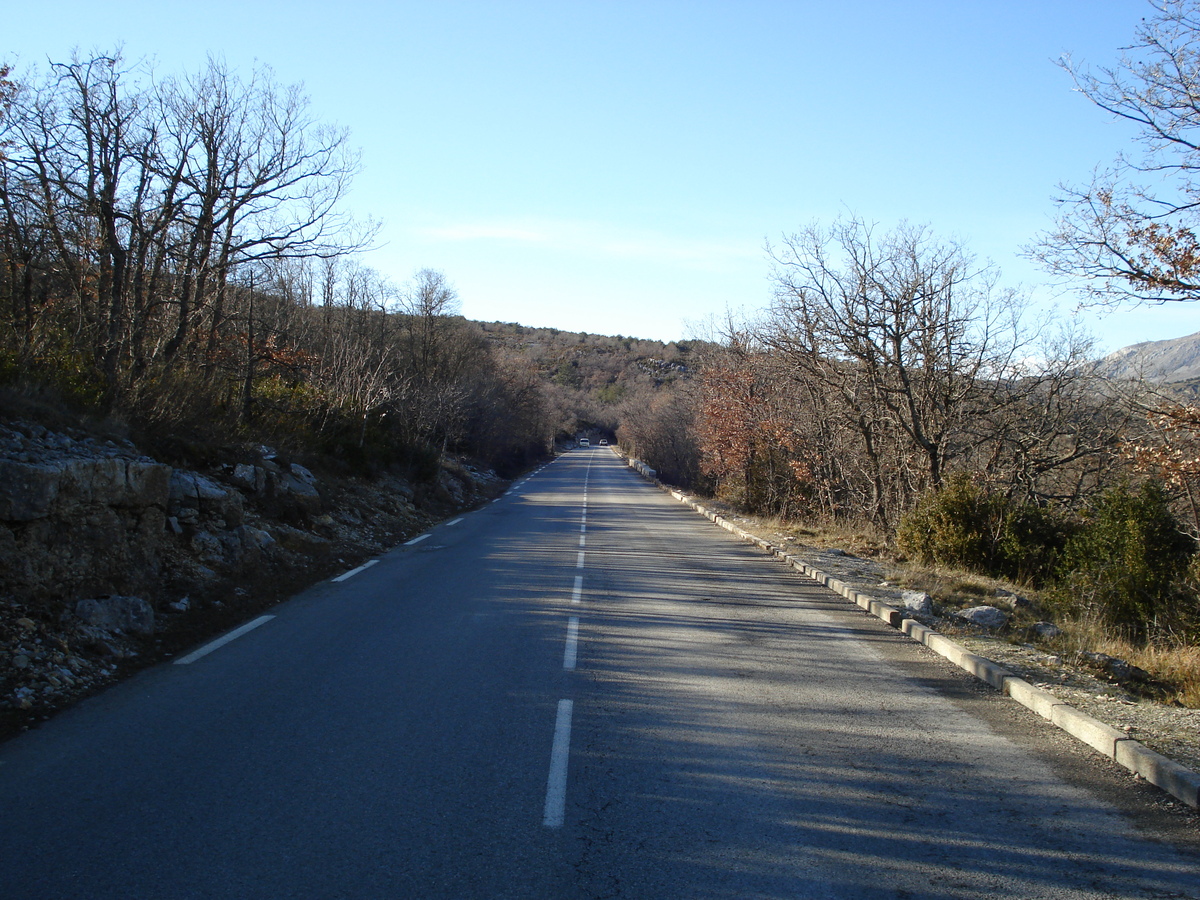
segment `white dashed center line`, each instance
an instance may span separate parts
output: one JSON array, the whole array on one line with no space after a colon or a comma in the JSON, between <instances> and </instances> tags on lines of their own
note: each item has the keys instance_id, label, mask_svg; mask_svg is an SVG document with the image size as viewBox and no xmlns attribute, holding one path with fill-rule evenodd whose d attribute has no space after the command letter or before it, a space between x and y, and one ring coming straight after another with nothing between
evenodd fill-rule
<instances>
[{"instance_id":1,"label":"white dashed center line","mask_svg":"<svg viewBox=\"0 0 1200 900\"><path fill-rule=\"evenodd\" d=\"M579 617L573 616L568 620L567 638L564 653L564 659L563 666L564 670L571 671L576 668L578 644Z\"/></svg>"},{"instance_id":2,"label":"white dashed center line","mask_svg":"<svg viewBox=\"0 0 1200 900\"><path fill-rule=\"evenodd\" d=\"M556 828L563 826L565 815L565 803L573 701L563 698L558 705L545 802L543 823L545 827ZM579 616L569 616L563 659L563 668L567 671L576 670L579 641ZM584 569L587 523L587 503L591 461L589 460L584 482L579 545L576 568ZM575 575L571 603L580 604L583 588L583 575Z\"/></svg>"},{"instance_id":3,"label":"white dashed center line","mask_svg":"<svg viewBox=\"0 0 1200 900\"><path fill-rule=\"evenodd\" d=\"M552 828L562 827L565 816L565 802L573 702L568 699L561 699L558 706L544 809L543 825Z\"/></svg>"}]
</instances>

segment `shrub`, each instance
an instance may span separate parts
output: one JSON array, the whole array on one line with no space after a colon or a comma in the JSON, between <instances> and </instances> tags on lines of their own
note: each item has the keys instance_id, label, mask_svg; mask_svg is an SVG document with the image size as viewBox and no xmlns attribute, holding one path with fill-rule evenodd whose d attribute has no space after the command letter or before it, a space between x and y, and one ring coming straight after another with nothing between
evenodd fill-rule
<instances>
[{"instance_id":1,"label":"shrub","mask_svg":"<svg viewBox=\"0 0 1200 900\"><path fill-rule=\"evenodd\" d=\"M93 360L74 348L65 339L58 341L47 341L39 354L31 355L27 350L0 346L0 385L13 386L25 390L36 390L51 393L61 402L81 411L92 411L100 408L103 396L103 380L96 368Z\"/></svg>"},{"instance_id":2,"label":"shrub","mask_svg":"<svg viewBox=\"0 0 1200 900\"><path fill-rule=\"evenodd\" d=\"M963 475L950 480L938 491L928 493L900 522L897 537L900 548L921 563L958 567L989 574L994 568L1003 518L1003 499L987 493Z\"/></svg>"},{"instance_id":3,"label":"shrub","mask_svg":"<svg viewBox=\"0 0 1200 900\"><path fill-rule=\"evenodd\" d=\"M1069 536L1070 525L1062 514L1053 509L1029 504L1012 507L1004 497L988 492L963 474L947 482L940 491L928 493L901 521L897 536L900 548L921 563L955 567L986 575L1006 578L1023 583L1038 584L1050 577Z\"/></svg>"},{"instance_id":4,"label":"shrub","mask_svg":"<svg viewBox=\"0 0 1200 900\"><path fill-rule=\"evenodd\" d=\"M1024 504L1006 510L998 543L995 573L1020 583L1040 585L1054 578L1058 562L1074 530L1073 523L1060 511L1052 507Z\"/></svg>"},{"instance_id":5,"label":"shrub","mask_svg":"<svg viewBox=\"0 0 1200 900\"><path fill-rule=\"evenodd\" d=\"M1189 602L1182 584L1196 549L1194 540L1182 531L1170 508L1166 490L1156 482L1147 482L1135 489L1122 484L1100 495L1065 548L1059 568L1059 583L1053 592L1056 601L1078 613L1089 614L1136 639L1143 639L1154 633L1186 626L1194 603Z\"/></svg>"}]
</instances>

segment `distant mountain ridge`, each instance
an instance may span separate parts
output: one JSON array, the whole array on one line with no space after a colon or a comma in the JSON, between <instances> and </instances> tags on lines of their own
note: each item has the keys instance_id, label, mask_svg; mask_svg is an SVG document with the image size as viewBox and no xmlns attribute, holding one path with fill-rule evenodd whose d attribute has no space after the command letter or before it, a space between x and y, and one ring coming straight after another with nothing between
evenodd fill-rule
<instances>
[{"instance_id":1,"label":"distant mountain ridge","mask_svg":"<svg viewBox=\"0 0 1200 900\"><path fill-rule=\"evenodd\" d=\"M1168 340L1143 342L1120 349L1106 356L1100 363L1101 371L1109 377L1116 379L1144 378L1152 382L1170 383L1200 380L1200 333Z\"/></svg>"}]
</instances>

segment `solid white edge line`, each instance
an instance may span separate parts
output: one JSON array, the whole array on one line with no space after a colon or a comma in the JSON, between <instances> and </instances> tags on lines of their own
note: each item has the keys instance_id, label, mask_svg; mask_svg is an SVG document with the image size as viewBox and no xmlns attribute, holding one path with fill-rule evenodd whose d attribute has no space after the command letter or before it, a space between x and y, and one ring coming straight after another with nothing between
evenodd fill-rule
<instances>
[{"instance_id":1,"label":"solid white edge line","mask_svg":"<svg viewBox=\"0 0 1200 900\"><path fill-rule=\"evenodd\" d=\"M578 639L579 619L577 616L573 616L568 619L567 637L564 652L564 660L563 664L564 670L571 671L576 668L577 659Z\"/></svg>"},{"instance_id":2,"label":"solid white edge line","mask_svg":"<svg viewBox=\"0 0 1200 900\"><path fill-rule=\"evenodd\" d=\"M174 661L174 665L184 665L189 664L205 656L219 648L265 623L276 616L267 614L259 617L243 625L222 637L215 640L195 651Z\"/></svg>"},{"instance_id":3,"label":"solid white edge line","mask_svg":"<svg viewBox=\"0 0 1200 900\"><path fill-rule=\"evenodd\" d=\"M406 542L405 546L411 546L416 544L430 537L430 533L425 533L407 542Z\"/></svg>"},{"instance_id":4,"label":"solid white edge line","mask_svg":"<svg viewBox=\"0 0 1200 900\"><path fill-rule=\"evenodd\" d=\"M561 827L565 819L565 801L573 701L564 698L558 704L544 812L543 826L553 828Z\"/></svg>"},{"instance_id":5,"label":"solid white edge line","mask_svg":"<svg viewBox=\"0 0 1200 900\"><path fill-rule=\"evenodd\" d=\"M375 559L367 562L332 579L331 582L342 582L358 574L376 564L379 560Z\"/></svg>"}]
</instances>

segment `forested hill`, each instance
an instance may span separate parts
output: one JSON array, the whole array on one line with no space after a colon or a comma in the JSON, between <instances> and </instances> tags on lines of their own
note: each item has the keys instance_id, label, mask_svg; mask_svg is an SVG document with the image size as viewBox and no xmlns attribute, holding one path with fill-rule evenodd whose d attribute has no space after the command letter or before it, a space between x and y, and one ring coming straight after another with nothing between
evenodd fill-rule
<instances>
[{"instance_id":1,"label":"forested hill","mask_svg":"<svg viewBox=\"0 0 1200 900\"><path fill-rule=\"evenodd\" d=\"M498 356L518 361L534 370L544 385L545 395L560 434L570 434L573 430L595 431L613 438L629 410L649 406L657 395L672 391L695 373L705 346L698 342L663 342L619 335L609 336L526 326L514 323L478 323Z\"/></svg>"},{"instance_id":2,"label":"forested hill","mask_svg":"<svg viewBox=\"0 0 1200 900\"><path fill-rule=\"evenodd\" d=\"M696 363L695 344L691 342L663 342L620 335L608 336L525 326L517 323L479 323L490 343L508 353L519 355L533 365L546 379L562 386L594 391L605 401L619 400L637 383L660 385L688 374Z\"/></svg>"}]
</instances>

